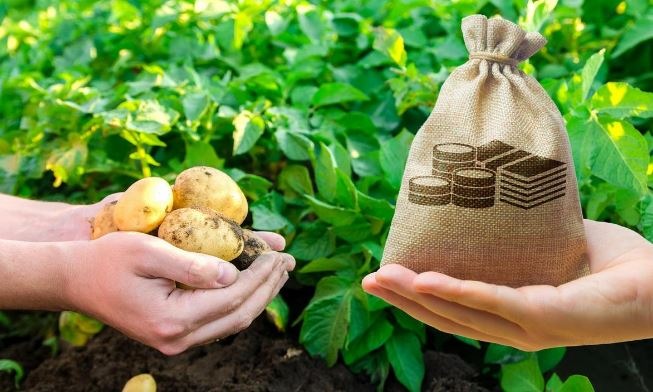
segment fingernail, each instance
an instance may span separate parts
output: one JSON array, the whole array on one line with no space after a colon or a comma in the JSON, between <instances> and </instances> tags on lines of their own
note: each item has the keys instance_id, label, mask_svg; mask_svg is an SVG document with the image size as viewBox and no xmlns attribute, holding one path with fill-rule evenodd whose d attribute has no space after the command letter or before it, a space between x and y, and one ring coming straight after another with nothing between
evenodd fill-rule
<instances>
[{"instance_id":1,"label":"fingernail","mask_svg":"<svg viewBox=\"0 0 653 392\"><path fill-rule=\"evenodd\" d=\"M232 283L237 279L239 272L237 268L233 264L226 262L220 262L218 266L219 268L218 273L217 282L223 284L228 285Z\"/></svg>"}]
</instances>

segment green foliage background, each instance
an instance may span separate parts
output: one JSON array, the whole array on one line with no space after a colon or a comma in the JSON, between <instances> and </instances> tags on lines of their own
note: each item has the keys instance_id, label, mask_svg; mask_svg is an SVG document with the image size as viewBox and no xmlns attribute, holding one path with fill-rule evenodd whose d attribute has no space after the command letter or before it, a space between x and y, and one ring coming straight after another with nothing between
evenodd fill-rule
<instances>
[{"instance_id":1,"label":"green foliage background","mask_svg":"<svg viewBox=\"0 0 653 392\"><path fill-rule=\"evenodd\" d=\"M468 57L460 33L460 18L474 13L499 14L547 37L550 43L521 68L541 82L563 113L571 139L584 212L588 218L615 222L636 229L653 240L650 151L652 147L653 85L653 2L645 0L621 1L591 1L461 0L449 3L433 0L238 1L130 0L92 1L4 0L0 6L0 192L38 198L92 203L144 176L157 175L172 181L176 173L193 165L209 165L224 169L237 180L252 203L248 223L256 229L278 231L288 238L289 250L299 261L294 279L303 285L315 286L315 294L302 314L300 340L309 352L333 364L339 359L382 384L391 370L409 390L418 390L424 374L422 350L426 335L424 325L360 290L360 278L378 267L408 149L414 134L429 113L448 74ZM565 352L563 348L531 356L492 344L487 348L486 363L502 365L501 383L505 390L524 390L524 379L534 391L546 388L541 373L551 370ZM585 378L570 378L565 384L551 376L546 390L591 390ZM482 346L461 337L467 344Z\"/></svg>"}]
</instances>

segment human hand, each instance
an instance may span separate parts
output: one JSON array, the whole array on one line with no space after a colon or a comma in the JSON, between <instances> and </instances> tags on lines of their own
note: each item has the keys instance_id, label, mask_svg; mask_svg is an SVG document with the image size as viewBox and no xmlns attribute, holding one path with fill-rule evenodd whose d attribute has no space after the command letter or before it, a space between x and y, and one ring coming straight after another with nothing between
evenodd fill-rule
<instances>
[{"instance_id":1,"label":"human hand","mask_svg":"<svg viewBox=\"0 0 653 392\"><path fill-rule=\"evenodd\" d=\"M294 268L295 262L291 255L273 252L262 255L246 270L240 272L231 264L207 255L187 252L149 235L131 232L118 232L109 234L93 241L72 242L69 256L70 264L67 276L65 297L72 309L92 316L112 326L127 335L168 355L180 353L190 347L228 336L247 328L279 291L288 278L288 272ZM282 250L285 244L282 237L273 233L257 233L276 251ZM198 288L192 291L175 288L175 281Z\"/></svg>"},{"instance_id":2,"label":"human hand","mask_svg":"<svg viewBox=\"0 0 653 392\"><path fill-rule=\"evenodd\" d=\"M387 265L363 279L363 289L402 309L415 318L442 331L465 336L479 340L512 346L529 352L551 347L609 343L653 337L653 246L637 233L617 225L586 220L585 225L591 274L558 287L540 285L513 288L474 281L464 281L436 272L418 274L399 265Z\"/></svg>"}]
</instances>

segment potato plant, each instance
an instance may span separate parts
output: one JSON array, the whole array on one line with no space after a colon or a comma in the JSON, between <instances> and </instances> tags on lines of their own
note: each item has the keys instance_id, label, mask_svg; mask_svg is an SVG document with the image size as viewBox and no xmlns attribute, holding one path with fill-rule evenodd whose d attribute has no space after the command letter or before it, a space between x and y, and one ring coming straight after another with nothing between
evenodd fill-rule
<instances>
[{"instance_id":1,"label":"potato plant","mask_svg":"<svg viewBox=\"0 0 653 392\"><path fill-rule=\"evenodd\" d=\"M183 169L203 165L221 169L236 181L250 202L245 224L257 229L278 231L287 238L290 252L299 260L294 281L316 289L306 308L291 310L301 315L299 339L310 354L324 358L330 366L339 361L383 385L390 372L411 391L419 391L424 374L422 351L427 335L424 325L360 290L360 278L378 267L410 142L436 100L439 87L451 70L467 60L459 28L461 18L471 13L498 14L544 34L550 43L522 68L539 80L564 114L573 148L584 213L589 218L610 221L634 228L653 240L653 211L650 160L653 107L653 29L653 6L646 0L619 1L483 0L453 2L384 0L286 1L141 1L115 0L110 2L38 0L0 6L0 163L0 191L33 197L88 202L125 189L141 177L159 176L170 183ZM454 337L486 352L487 367L506 390L592 390L587 381L577 377L564 381L549 374L560 359L560 350L527 355L507 348ZM273 303L275 323L285 328L288 318L287 305L279 298ZM235 211L232 220L244 218Z\"/></svg>"}]
</instances>

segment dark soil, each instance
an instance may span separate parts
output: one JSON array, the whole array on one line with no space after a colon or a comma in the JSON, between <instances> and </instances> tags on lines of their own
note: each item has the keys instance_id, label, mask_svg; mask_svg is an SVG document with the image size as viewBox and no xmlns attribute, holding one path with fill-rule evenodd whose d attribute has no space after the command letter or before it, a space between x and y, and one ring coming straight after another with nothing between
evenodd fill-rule
<instances>
[{"instance_id":1,"label":"dark soil","mask_svg":"<svg viewBox=\"0 0 653 392\"><path fill-rule=\"evenodd\" d=\"M125 382L136 374L151 373L156 380L159 391L352 391L359 392L374 391L375 387L365 376L353 374L341 364L328 368L321 360L312 358L296 343L287 336L279 333L263 318L259 318L249 329L233 337L214 344L193 349L178 356L166 357L157 351L133 341L108 328L94 338L87 346L79 348L67 348L57 357L49 359L49 349L41 347L38 342L25 342L0 350L0 358L17 358L26 368L28 374L22 385L25 391L120 391ZM488 390L479 385L478 372L456 355L427 351L425 355L426 371L424 390L431 392L451 391L458 392L479 392ZM0 372L0 391L13 391L13 378ZM395 380L389 379L386 390L394 392L404 390Z\"/></svg>"}]
</instances>

